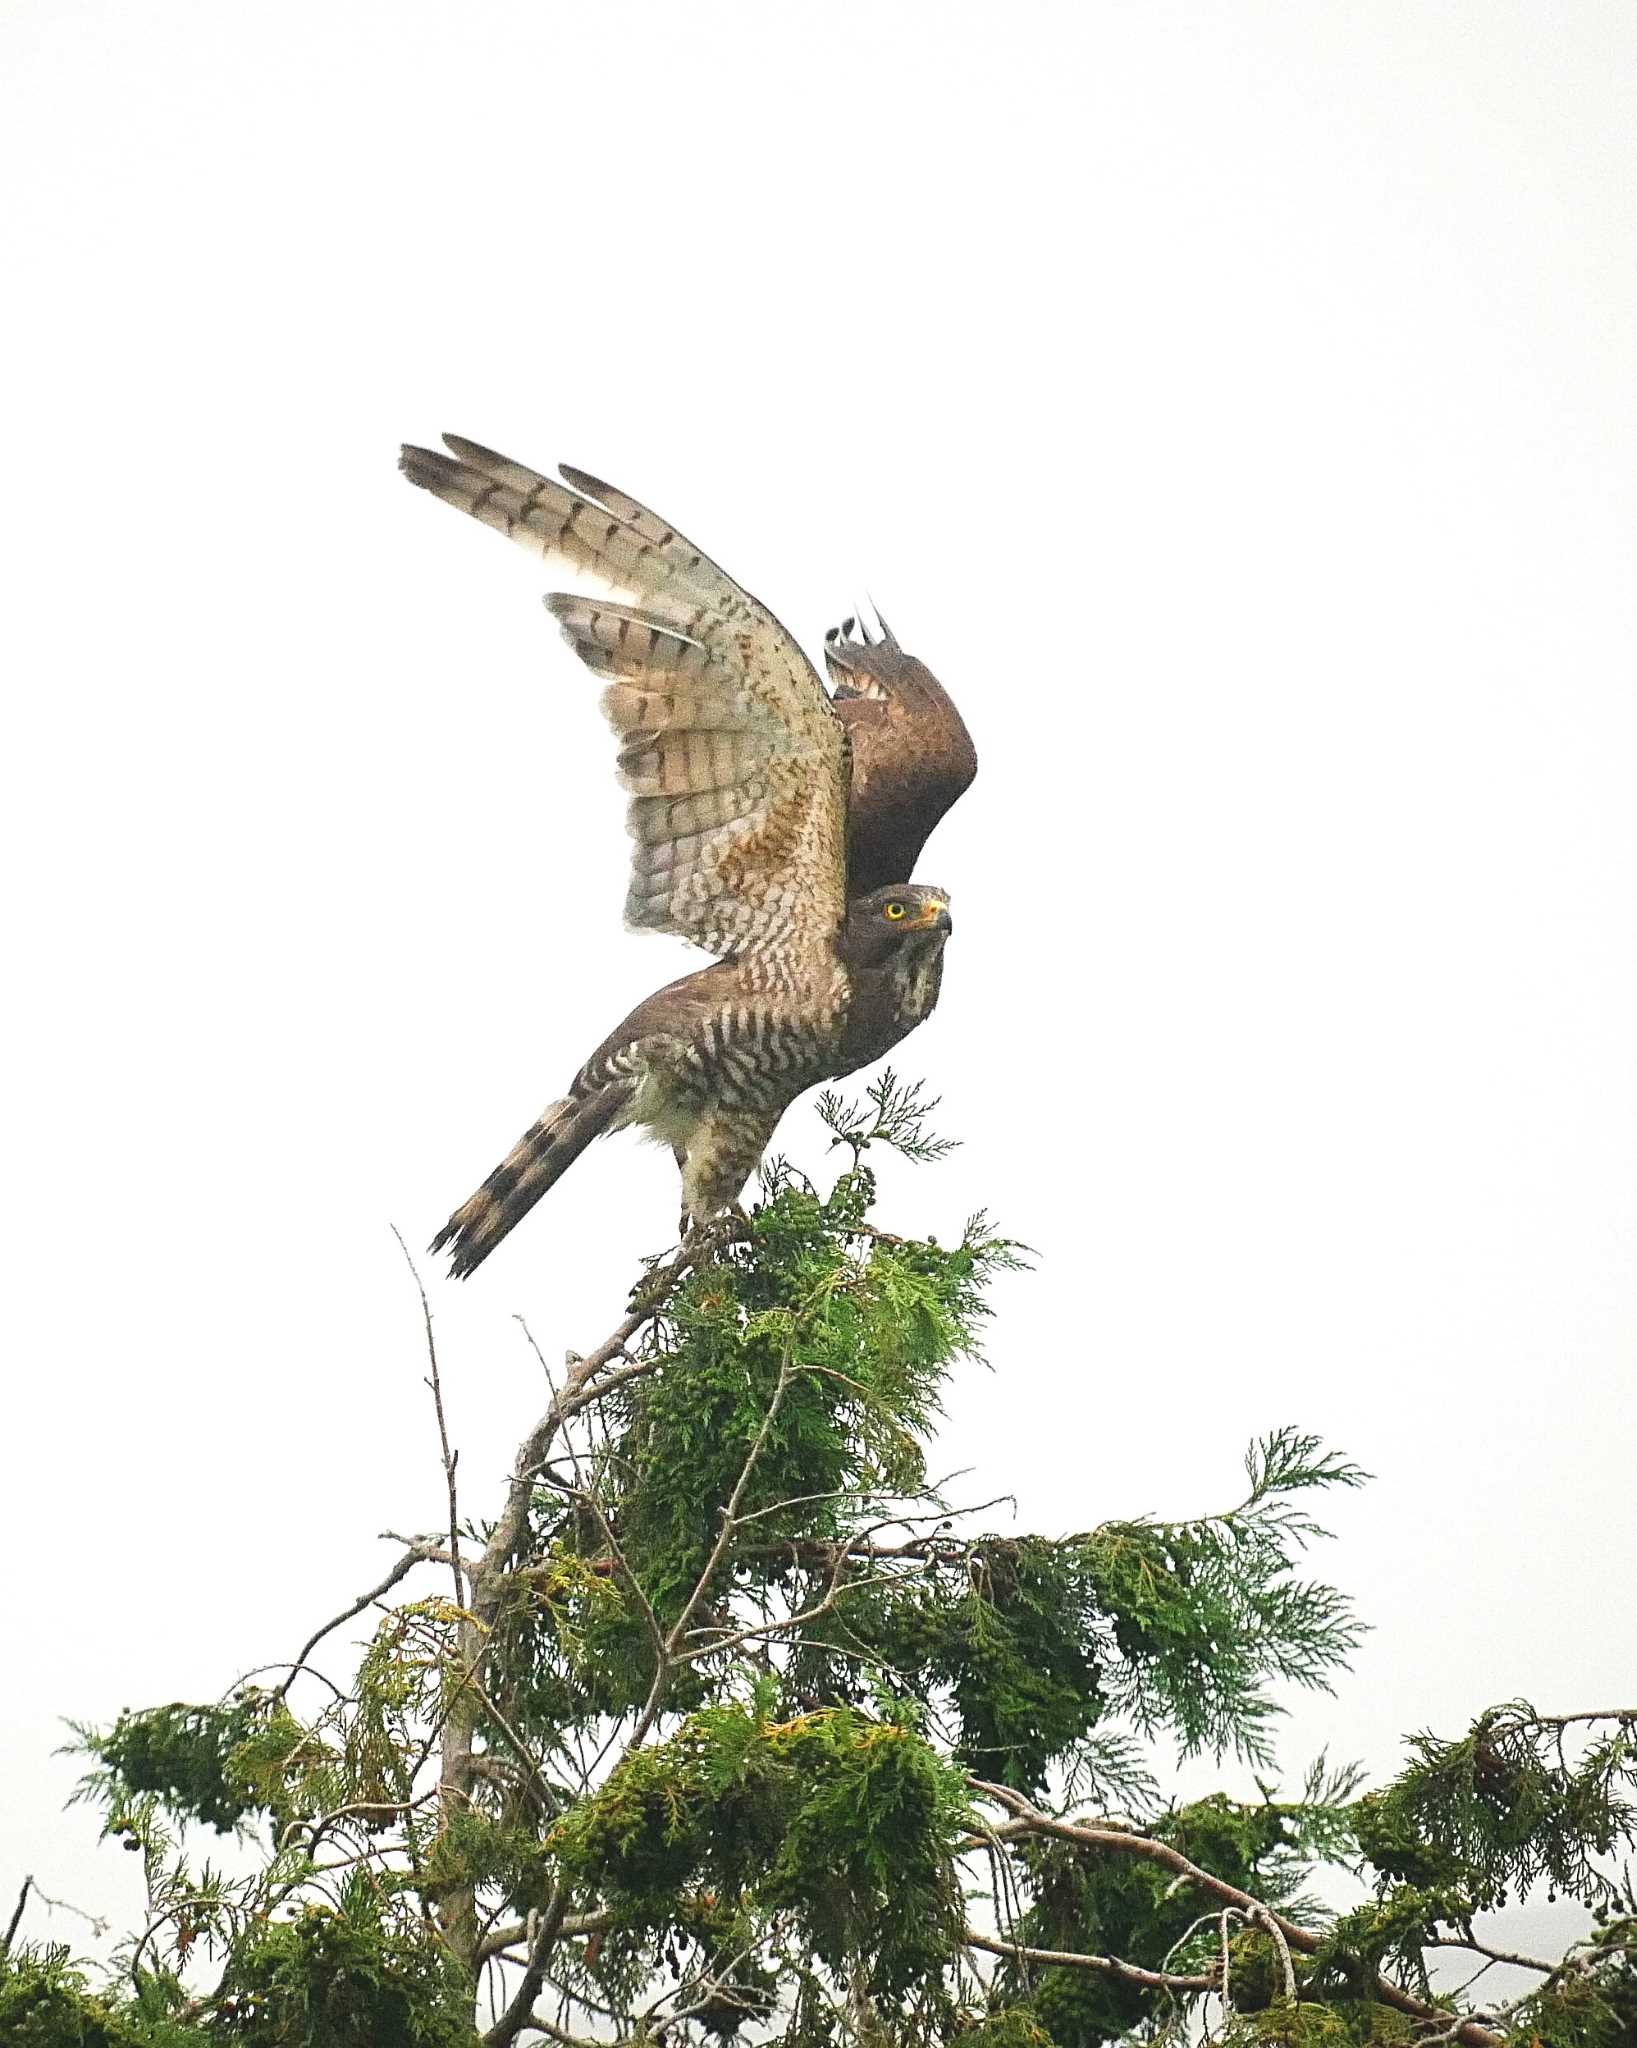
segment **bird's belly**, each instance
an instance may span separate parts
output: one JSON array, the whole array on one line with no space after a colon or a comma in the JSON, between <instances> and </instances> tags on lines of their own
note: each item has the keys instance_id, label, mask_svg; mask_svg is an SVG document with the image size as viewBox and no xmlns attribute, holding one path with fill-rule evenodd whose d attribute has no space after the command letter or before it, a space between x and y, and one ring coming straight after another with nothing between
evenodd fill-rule
<instances>
[{"instance_id":1,"label":"bird's belly","mask_svg":"<svg viewBox=\"0 0 1637 2048\"><path fill-rule=\"evenodd\" d=\"M838 1033L778 1019L744 1031L712 1025L697 1043L672 1040L643 1045L636 1060L638 1083L619 1123L640 1126L655 1140L685 1152L703 1119L721 1113L777 1114L809 1087L838 1071Z\"/></svg>"}]
</instances>

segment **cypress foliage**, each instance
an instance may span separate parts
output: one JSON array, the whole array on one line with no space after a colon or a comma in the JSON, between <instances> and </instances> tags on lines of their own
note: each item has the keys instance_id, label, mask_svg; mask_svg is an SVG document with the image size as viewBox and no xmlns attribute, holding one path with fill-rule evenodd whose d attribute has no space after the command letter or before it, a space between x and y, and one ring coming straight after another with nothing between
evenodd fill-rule
<instances>
[{"instance_id":1,"label":"cypress foliage","mask_svg":"<svg viewBox=\"0 0 1637 2048\"><path fill-rule=\"evenodd\" d=\"M1302 1571L1318 1497L1365 1475L1298 1429L1278 1429L1251 1447L1237 1506L1187 1522L1113 1521L1070 1534L1021 1535L943 1495L926 1457L950 1366L981 1346L991 1278L1026 1254L979 1215L952 1245L878 1226L871 1148L937 1160L926 1101L886 1075L860 1104L819 1104L846 1164L827 1191L775 1161L747 1226L648 1270L615 1336L567 1369L492 1521L469 1520L453 1494L448 1532L411 1543L383 1584L318 1633L279 1686L135 1711L75 1737L108 1836L143 1858L149 1909L103 1989L61 1949L33 1946L18 1925L0 1951L0 2041L24 2048L171 2048L213 2040L260 2048L508 2048L512 2041L775 2041L787 2048L1090 2048L1122 2038L1300 2045L1440 2040L1616 2048L1637 2038L1637 1904L1613 1873L1633 1841L1637 1711L1549 1718L1520 1703L1491 1710L1459 1741L1415 1737L1405 1772L1374 1792L1320 1760L1290 1796L1168 1802L1149 1771L1154 1743L1272 1769L1277 1687L1329 1688L1359 1635L1345 1599ZM1439 1995L1433 1965L1446 1945L1487 1957L1472 1920L1541 1885L1586 1901L1595 1932L1503 2007ZM1308 1895L1321 1865L1352 1865L1371 1886L1366 1903L1335 1917ZM228 1875L200 1852L212 1829L256 1848L251 1873ZM342 1625L369 1613L371 1633L350 1673L334 1656Z\"/></svg>"}]
</instances>

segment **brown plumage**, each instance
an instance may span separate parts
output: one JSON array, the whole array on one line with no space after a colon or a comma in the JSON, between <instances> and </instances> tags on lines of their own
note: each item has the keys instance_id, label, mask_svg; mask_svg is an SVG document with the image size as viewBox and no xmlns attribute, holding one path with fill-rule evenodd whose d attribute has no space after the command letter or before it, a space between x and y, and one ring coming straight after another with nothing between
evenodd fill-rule
<instances>
[{"instance_id":1,"label":"brown plumage","mask_svg":"<svg viewBox=\"0 0 1637 2048\"><path fill-rule=\"evenodd\" d=\"M848 824L848 883L855 895L910 876L934 827L975 778L978 761L969 734L952 701L926 664L905 652L878 611L876 637L871 637L861 618L850 617L825 635L825 659L834 689L834 707L847 729L853 754Z\"/></svg>"},{"instance_id":2,"label":"brown plumage","mask_svg":"<svg viewBox=\"0 0 1637 2048\"><path fill-rule=\"evenodd\" d=\"M606 1040L435 1240L462 1276L479 1264L598 1134L632 1123L672 1146L682 1173L685 1229L732 1205L789 1102L806 1088L877 1059L929 1013L938 996L949 915L945 893L907 880L931 827L971 780L976 762L960 718L937 682L888 632L854 638L852 620L827 643L835 703L790 635L769 612L673 528L625 494L575 469L549 480L471 442L446 436L448 454L406 446L400 463L409 479L544 557L596 582L604 595L551 595L545 601L582 660L604 679L603 708L615 732L633 847L626 920L635 927L673 931L718 955L715 963L651 995Z\"/></svg>"}]
</instances>

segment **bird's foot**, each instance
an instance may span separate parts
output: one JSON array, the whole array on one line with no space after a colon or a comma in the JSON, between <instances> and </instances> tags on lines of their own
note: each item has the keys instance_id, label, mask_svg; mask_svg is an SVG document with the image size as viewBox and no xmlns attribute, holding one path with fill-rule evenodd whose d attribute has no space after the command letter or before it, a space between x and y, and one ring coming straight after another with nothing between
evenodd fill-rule
<instances>
[{"instance_id":1,"label":"bird's foot","mask_svg":"<svg viewBox=\"0 0 1637 2048\"><path fill-rule=\"evenodd\" d=\"M734 1241L748 1241L752 1234L751 1220L741 1204L732 1202L698 1223L685 1214L682 1220L682 1249L693 1251L699 1259L713 1258Z\"/></svg>"}]
</instances>

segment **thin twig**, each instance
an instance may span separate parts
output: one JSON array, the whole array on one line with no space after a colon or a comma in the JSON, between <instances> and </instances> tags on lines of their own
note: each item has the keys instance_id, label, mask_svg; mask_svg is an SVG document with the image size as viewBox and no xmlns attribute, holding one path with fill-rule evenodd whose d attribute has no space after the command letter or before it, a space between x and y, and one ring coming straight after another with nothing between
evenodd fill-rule
<instances>
[{"instance_id":1,"label":"thin twig","mask_svg":"<svg viewBox=\"0 0 1637 2048\"><path fill-rule=\"evenodd\" d=\"M432 1314L425 1288L405 1240L395 1225L391 1225L392 1233L399 1244L417 1291L421 1306L429 1366L428 1384L433 1396L447 1496L450 1560L457 1606L464 1609L470 1604L460 1550L456 1478L459 1452L451 1450L446 1422Z\"/></svg>"},{"instance_id":2,"label":"thin twig","mask_svg":"<svg viewBox=\"0 0 1637 2048\"><path fill-rule=\"evenodd\" d=\"M1042 1949L987 1935L969 1927L964 1930L963 1941L968 1946L1011 1960L1047 1965L1086 1968L1149 1988L1173 1990L1188 1993L1205 1993L1216 1989L1215 1976L1192 1976L1149 1970L1115 1957L1081 1952Z\"/></svg>"},{"instance_id":3,"label":"thin twig","mask_svg":"<svg viewBox=\"0 0 1637 2048\"><path fill-rule=\"evenodd\" d=\"M355 1617L397 1585L418 1564L425 1561L419 1550L413 1550L402 1556L383 1580L314 1632L303 1645L290 1666L288 1676L273 1692L272 1699L275 1703L285 1698L299 1673L305 1668L308 1657L317 1644L334 1630Z\"/></svg>"},{"instance_id":4,"label":"thin twig","mask_svg":"<svg viewBox=\"0 0 1637 2048\"><path fill-rule=\"evenodd\" d=\"M282 1662L273 1662L242 1672L219 1697L217 1705L224 1706L254 1680L272 1671L281 1671L287 1674L285 1685L278 1697L292 1684L295 1677L304 1674L320 1680L335 1694L338 1703L345 1705L349 1696L334 1680L316 1667L299 1663L292 1665Z\"/></svg>"},{"instance_id":5,"label":"thin twig","mask_svg":"<svg viewBox=\"0 0 1637 2048\"><path fill-rule=\"evenodd\" d=\"M546 1484L578 1503L592 1515L609 1550L611 1560L638 1604L657 1656L662 1658L667 1654L664 1634L650 1600L626 1557L604 1508L594 1491L579 1484L570 1484L555 1477L547 1465L540 1474ZM576 1459L576 1476L578 1480L578 1463Z\"/></svg>"},{"instance_id":6,"label":"thin twig","mask_svg":"<svg viewBox=\"0 0 1637 2048\"><path fill-rule=\"evenodd\" d=\"M1289 1942L1276 1917L1265 1908L1250 1916L1254 1925L1260 1926L1274 1942L1280 1956L1285 2000L1294 2003L1297 1995L1296 1980ZM1226 1997L1226 1978L1223 1991Z\"/></svg>"},{"instance_id":7,"label":"thin twig","mask_svg":"<svg viewBox=\"0 0 1637 2048\"><path fill-rule=\"evenodd\" d=\"M278 1847L281 1852L289 1847L299 1832L306 1831L307 1837L306 1854L310 1859L323 1834L333 1825L354 1815L371 1814L389 1816L400 1816L410 1813L434 1795L430 1791L414 1799L397 1801L354 1801L345 1803L315 1818L300 1816L290 1821L280 1835Z\"/></svg>"},{"instance_id":8,"label":"thin twig","mask_svg":"<svg viewBox=\"0 0 1637 2048\"><path fill-rule=\"evenodd\" d=\"M1499 1963L1531 1970L1549 1976L1562 1966L1517 1952L1496 1949L1468 1935L1461 1937L1446 1937L1424 1938L1420 1945L1425 1948L1450 1948L1470 1951L1487 1959L1487 1964Z\"/></svg>"}]
</instances>

